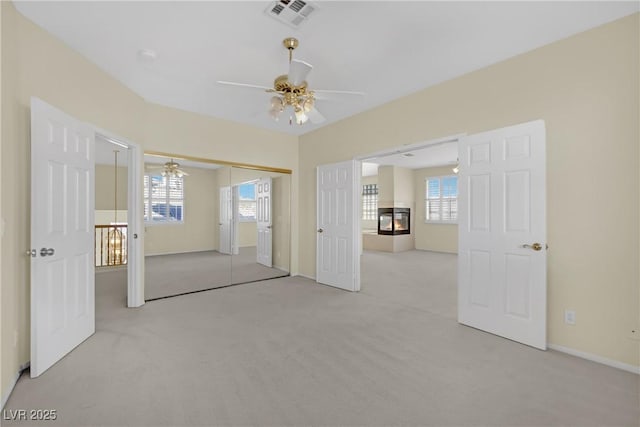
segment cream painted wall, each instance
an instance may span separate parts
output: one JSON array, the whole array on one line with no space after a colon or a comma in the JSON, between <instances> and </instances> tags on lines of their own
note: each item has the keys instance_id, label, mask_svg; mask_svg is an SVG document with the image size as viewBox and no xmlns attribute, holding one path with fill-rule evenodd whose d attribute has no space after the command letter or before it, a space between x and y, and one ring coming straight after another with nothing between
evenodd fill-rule
<instances>
[{"instance_id":1,"label":"cream painted wall","mask_svg":"<svg viewBox=\"0 0 640 427\"><path fill-rule=\"evenodd\" d=\"M238 243L239 247L248 247L257 245L257 226L256 222L240 222L238 226Z\"/></svg>"},{"instance_id":2,"label":"cream painted wall","mask_svg":"<svg viewBox=\"0 0 640 427\"><path fill-rule=\"evenodd\" d=\"M635 366L640 365L639 342L629 339L631 329L638 326L639 301L639 164L639 15L631 16L532 51L397 100L300 137L300 253L300 272L311 277L315 275L315 234L314 229L316 202L315 167L398 146L466 132L471 134L538 119L545 119L547 132L548 293L548 342ZM572 326L563 323L563 312L567 307L577 311L577 324ZM599 203L603 194L608 195L609 205Z\"/></svg>"},{"instance_id":3,"label":"cream painted wall","mask_svg":"<svg viewBox=\"0 0 640 427\"><path fill-rule=\"evenodd\" d=\"M457 224L445 224L425 223L426 214L425 211L425 179L428 177L453 175L451 166L439 167L419 169L413 171L415 192L415 229L415 245L416 249L452 253L457 253L458 247L458 228Z\"/></svg>"},{"instance_id":4,"label":"cream painted wall","mask_svg":"<svg viewBox=\"0 0 640 427\"><path fill-rule=\"evenodd\" d=\"M118 209L117 212L112 209L108 210L95 210L95 225L107 225L115 222L116 216L117 213L117 221L119 224L127 221L128 210L124 210Z\"/></svg>"},{"instance_id":5,"label":"cream painted wall","mask_svg":"<svg viewBox=\"0 0 640 427\"><path fill-rule=\"evenodd\" d=\"M378 207L393 207L394 197L394 166L379 166L378 171Z\"/></svg>"},{"instance_id":6,"label":"cream painted wall","mask_svg":"<svg viewBox=\"0 0 640 427\"><path fill-rule=\"evenodd\" d=\"M115 186L114 167L106 165L95 165L95 209L100 210L113 210L115 201L114 186ZM118 167L118 190L117 188L118 196L117 205L118 209L126 209L128 204L127 195L128 197L128 169L125 167ZM126 221L126 216L125 218L118 221Z\"/></svg>"},{"instance_id":7,"label":"cream painted wall","mask_svg":"<svg viewBox=\"0 0 640 427\"><path fill-rule=\"evenodd\" d=\"M403 204L410 207L413 212L415 199L413 170L401 167L394 166L394 179L393 183L394 187L394 205L401 208Z\"/></svg>"},{"instance_id":8,"label":"cream painted wall","mask_svg":"<svg viewBox=\"0 0 640 427\"><path fill-rule=\"evenodd\" d=\"M0 5L2 9L2 120L1 189L3 200L1 216L7 221L6 233L2 240L3 257L0 289L2 301L1 389L4 394L9 389L20 366L29 360L30 343L29 260L22 254L30 245L29 155L30 97L35 96L75 117L140 145L144 150L175 152L201 157L287 168L293 170L292 193L297 197L298 143L297 137L255 128L147 103L85 58L20 15L11 2L3 1ZM293 266L297 269L297 239L293 239ZM15 332L18 336L18 346L13 346ZM293 217L293 225L297 230L296 212Z\"/></svg>"},{"instance_id":9,"label":"cream painted wall","mask_svg":"<svg viewBox=\"0 0 640 427\"><path fill-rule=\"evenodd\" d=\"M144 132L145 148L163 152L175 153L204 158L291 169L296 170L298 153L296 136L255 128L233 122L148 103L144 111L145 115Z\"/></svg>"},{"instance_id":10,"label":"cream painted wall","mask_svg":"<svg viewBox=\"0 0 640 427\"><path fill-rule=\"evenodd\" d=\"M214 250L218 248L218 224L217 217L218 195L216 190L217 186L217 174L215 170L188 167L182 167L189 175L184 178L184 221L181 223L145 224L145 255L152 255Z\"/></svg>"},{"instance_id":11,"label":"cream painted wall","mask_svg":"<svg viewBox=\"0 0 640 427\"><path fill-rule=\"evenodd\" d=\"M413 208L414 198L414 185L413 170L396 166L380 166L378 169L378 189L379 193L378 202L378 207L406 207Z\"/></svg>"}]
</instances>

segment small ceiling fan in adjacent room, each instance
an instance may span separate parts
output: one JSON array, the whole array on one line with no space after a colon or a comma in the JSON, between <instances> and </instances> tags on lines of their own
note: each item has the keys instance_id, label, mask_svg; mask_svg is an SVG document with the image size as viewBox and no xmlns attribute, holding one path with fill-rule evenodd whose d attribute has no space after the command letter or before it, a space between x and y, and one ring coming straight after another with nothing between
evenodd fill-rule
<instances>
[{"instance_id":1,"label":"small ceiling fan in adjacent room","mask_svg":"<svg viewBox=\"0 0 640 427\"><path fill-rule=\"evenodd\" d=\"M287 109L292 113L289 117L289 123L303 124L309 121L315 124L323 123L326 119L316 108L316 99L324 99L333 95L351 95L364 96L363 92L335 90L311 90L308 86L306 79L314 66L304 61L293 59L293 51L297 48L299 43L297 39L291 37L283 40L283 45L289 52L289 73L275 78L273 87L269 87L258 85L225 81L218 81L219 84L265 90L265 92L274 94L271 99L271 106L268 113L274 120L278 120Z\"/></svg>"},{"instance_id":2,"label":"small ceiling fan in adjacent room","mask_svg":"<svg viewBox=\"0 0 640 427\"><path fill-rule=\"evenodd\" d=\"M152 167L148 167L147 170L151 171L152 170L161 170L160 174L164 177L171 177L180 178L184 176L188 176L189 174L180 168L180 164L171 160L165 163L161 166Z\"/></svg>"}]
</instances>

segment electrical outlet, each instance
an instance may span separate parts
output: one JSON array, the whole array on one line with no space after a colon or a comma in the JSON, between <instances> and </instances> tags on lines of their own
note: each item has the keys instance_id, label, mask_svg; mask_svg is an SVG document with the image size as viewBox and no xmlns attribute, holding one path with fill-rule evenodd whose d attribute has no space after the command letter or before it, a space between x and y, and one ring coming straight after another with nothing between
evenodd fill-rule
<instances>
[{"instance_id":1,"label":"electrical outlet","mask_svg":"<svg viewBox=\"0 0 640 427\"><path fill-rule=\"evenodd\" d=\"M565 310L564 315L564 319L566 324L573 325L577 324L576 323L576 315L575 311L571 310Z\"/></svg>"}]
</instances>

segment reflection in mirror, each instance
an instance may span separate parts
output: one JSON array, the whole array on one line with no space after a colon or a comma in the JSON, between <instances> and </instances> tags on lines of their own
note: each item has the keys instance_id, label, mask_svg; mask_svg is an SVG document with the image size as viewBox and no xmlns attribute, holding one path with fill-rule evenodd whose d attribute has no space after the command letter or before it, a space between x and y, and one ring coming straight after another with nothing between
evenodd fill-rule
<instances>
[{"instance_id":1,"label":"reflection in mirror","mask_svg":"<svg viewBox=\"0 0 640 427\"><path fill-rule=\"evenodd\" d=\"M150 300L231 285L231 247L227 229L231 212L230 182L230 168L207 162L199 162L155 156L145 155L144 198L145 232L145 300Z\"/></svg>"},{"instance_id":2,"label":"reflection in mirror","mask_svg":"<svg viewBox=\"0 0 640 427\"><path fill-rule=\"evenodd\" d=\"M230 206L232 211L232 220L229 228L232 257L232 272L231 279L233 284L246 283L275 278L289 275L290 245L290 198L291 176L287 174L233 167L230 174L232 202Z\"/></svg>"}]
</instances>

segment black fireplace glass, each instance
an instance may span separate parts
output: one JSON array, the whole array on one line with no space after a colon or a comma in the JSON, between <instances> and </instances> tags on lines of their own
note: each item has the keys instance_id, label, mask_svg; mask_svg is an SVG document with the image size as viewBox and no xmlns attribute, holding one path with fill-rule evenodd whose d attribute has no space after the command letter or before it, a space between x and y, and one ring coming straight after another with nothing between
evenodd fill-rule
<instances>
[{"instance_id":1,"label":"black fireplace glass","mask_svg":"<svg viewBox=\"0 0 640 427\"><path fill-rule=\"evenodd\" d=\"M378 234L385 235L391 235L410 234L410 208L378 208Z\"/></svg>"}]
</instances>

